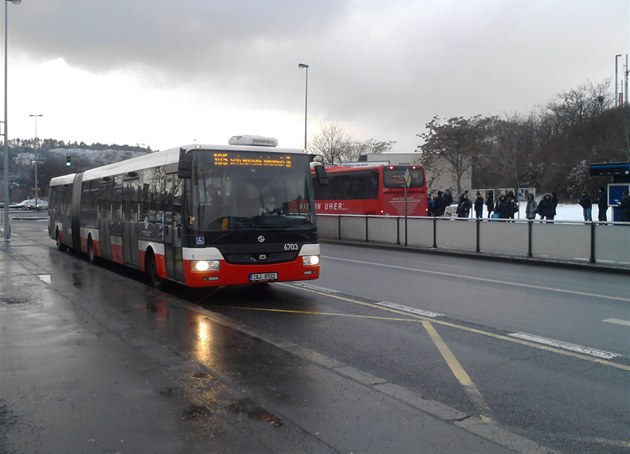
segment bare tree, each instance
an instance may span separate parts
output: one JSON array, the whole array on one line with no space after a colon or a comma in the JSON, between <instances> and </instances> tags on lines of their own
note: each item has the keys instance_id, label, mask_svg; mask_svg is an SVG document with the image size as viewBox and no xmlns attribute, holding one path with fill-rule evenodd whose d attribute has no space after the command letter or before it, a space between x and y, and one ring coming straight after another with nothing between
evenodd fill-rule
<instances>
[{"instance_id":1,"label":"bare tree","mask_svg":"<svg viewBox=\"0 0 630 454\"><path fill-rule=\"evenodd\" d=\"M441 158L449 164L451 172L455 178L458 194L462 193L461 180L464 174L471 169L473 161L482 151L490 146L490 127L495 117L487 118L478 115L467 119L460 117L454 117L441 124L439 117L434 117L431 122L426 125L428 132L417 135L426 142L419 147L423 154L424 162L430 167L432 161Z\"/></svg>"},{"instance_id":2,"label":"bare tree","mask_svg":"<svg viewBox=\"0 0 630 454\"><path fill-rule=\"evenodd\" d=\"M344 159L349 162L356 162L361 155L380 154L391 152L395 141L378 141L372 138L368 140L361 142L360 141L354 142L351 145L348 156Z\"/></svg>"},{"instance_id":3,"label":"bare tree","mask_svg":"<svg viewBox=\"0 0 630 454\"><path fill-rule=\"evenodd\" d=\"M312 138L310 150L322 156L323 163L332 165L339 164L345 160L346 156L350 155L352 147L352 142L351 137L346 134L340 126L334 123L326 123L321 126L321 132Z\"/></svg>"},{"instance_id":4,"label":"bare tree","mask_svg":"<svg viewBox=\"0 0 630 454\"><path fill-rule=\"evenodd\" d=\"M500 177L499 183L508 187L533 186L537 185L536 177L534 152L536 148L536 121L532 114L524 119L515 114L501 119L496 119L492 124L493 145L488 154L489 160Z\"/></svg>"}]
</instances>

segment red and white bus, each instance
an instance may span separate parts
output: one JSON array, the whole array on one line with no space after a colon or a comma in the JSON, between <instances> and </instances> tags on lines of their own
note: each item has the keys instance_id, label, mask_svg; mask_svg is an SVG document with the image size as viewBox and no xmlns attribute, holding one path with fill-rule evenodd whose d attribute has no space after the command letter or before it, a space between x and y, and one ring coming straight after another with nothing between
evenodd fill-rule
<instances>
[{"instance_id":1,"label":"red and white bus","mask_svg":"<svg viewBox=\"0 0 630 454\"><path fill-rule=\"evenodd\" d=\"M49 213L49 234L61 251L68 248L85 253L89 261L104 259L141 270L148 274L154 286L159 287L164 280L175 281L190 287L205 287L318 279L320 270L319 256L309 155L304 150L272 148L274 140L252 136L238 136L229 142L247 145L190 145L158 152L74 174L53 178L50 182Z\"/></svg>"},{"instance_id":2,"label":"red and white bus","mask_svg":"<svg viewBox=\"0 0 630 454\"><path fill-rule=\"evenodd\" d=\"M407 216L428 216L427 188L424 167L416 165L367 165L364 166L326 166L326 173L328 177L328 182L326 186L318 184L313 172L315 199L315 206L317 214L348 214L405 216L405 175L408 171L409 183L407 190Z\"/></svg>"}]
</instances>

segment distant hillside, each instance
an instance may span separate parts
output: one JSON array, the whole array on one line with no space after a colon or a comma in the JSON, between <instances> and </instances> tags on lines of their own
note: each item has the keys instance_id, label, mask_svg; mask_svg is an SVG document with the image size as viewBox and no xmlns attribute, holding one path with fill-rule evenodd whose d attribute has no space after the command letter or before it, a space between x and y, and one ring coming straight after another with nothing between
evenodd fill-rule
<instances>
[{"instance_id":1,"label":"distant hillside","mask_svg":"<svg viewBox=\"0 0 630 454\"><path fill-rule=\"evenodd\" d=\"M80 172L93 168L152 153L152 149L139 146L94 144L88 145L82 142L66 143L52 139L38 140L30 139L26 140L14 139L10 142L10 153L9 180L11 201L15 202L34 197L35 191L35 185L37 184L39 196L46 197L48 190L48 183L51 178L61 175ZM37 155L38 173L36 182L33 164ZM66 165L66 155L71 156L71 166Z\"/></svg>"},{"instance_id":2,"label":"distant hillside","mask_svg":"<svg viewBox=\"0 0 630 454\"><path fill-rule=\"evenodd\" d=\"M82 161L84 168L96 167L124 160L149 154L151 150L127 149L94 149L72 148L56 148L47 150L51 154L65 158L69 154L73 159L78 158Z\"/></svg>"}]
</instances>

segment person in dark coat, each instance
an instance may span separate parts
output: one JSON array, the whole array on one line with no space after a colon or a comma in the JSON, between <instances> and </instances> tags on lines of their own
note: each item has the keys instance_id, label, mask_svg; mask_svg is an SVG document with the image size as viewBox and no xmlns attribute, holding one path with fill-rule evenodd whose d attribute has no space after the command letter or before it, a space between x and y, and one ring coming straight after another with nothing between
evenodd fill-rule
<instances>
[{"instance_id":1,"label":"person in dark coat","mask_svg":"<svg viewBox=\"0 0 630 454\"><path fill-rule=\"evenodd\" d=\"M449 189L446 189L444 195L443 194L444 206L445 208L449 206L453 203L453 197Z\"/></svg>"},{"instance_id":2,"label":"person in dark coat","mask_svg":"<svg viewBox=\"0 0 630 454\"><path fill-rule=\"evenodd\" d=\"M623 191L623 197L619 205L620 209L620 222L630 222L630 196L628 191Z\"/></svg>"},{"instance_id":3,"label":"person in dark coat","mask_svg":"<svg viewBox=\"0 0 630 454\"><path fill-rule=\"evenodd\" d=\"M509 219L514 219L514 214L519 212L519 208L518 201L517 201L515 196L513 192L509 191L507 195L507 200L509 207L510 205L511 211L510 209Z\"/></svg>"},{"instance_id":4,"label":"person in dark coat","mask_svg":"<svg viewBox=\"0 0 630 454\"><path fill-rule=\"evenodd\" d=\"M494 210L494 205L493 190L489 190L487 194L486 200L485 202L488 214L486 215L491 218L491 214Z\"/></svg>"},{"instance_id":5,"label":"person in dark coat","mask_svg":"<svg viewBox=\"0 0 630 454\"><path fill-rule=\"evenodd\" d=\"M538 206L536 209L536 213L539 214L541 220L545 219L550 220L554 220L556 210L553 202L551 194L545 194L538 204Z\"/></svg>"},{"instance_id":6,"label":"person in dark coat","mask_svg":"<svg viewBox=\"0 0 630 454\"><path fill-rule=\"evenodd\" d=\"M507 199L506 195L502 194L497 202L495 208L494 206L494 211L499 214L499 219L509 219L510 215L514 216L513 215L513 209L510 205Z\"/></svg>"},{"instance_id":7,"label":"person in dark coat","mask_svg":"<svg viewBox=\"0 0 630 454\"><path fill-rule=\"evenodd\" d=\"M472 204L468 197L467 193L465 193L460 196L460 198L456 212L458 217L463 218L468 218L472 207Z\"/></svg>"},{"instance_id":8,"label":"person in dark coat","mask_svg":"<svg viewBox=\"0 0 630 454\"><path fill-rule=\"evenodd\" d=\"M474 201L474 204L475 216L477 219L482 218L483 212L484 201L479 191L476 192L476 197Z\"/></svg>"},{"instance_id":9,"label":"person in dark coat","mask_svg":"<svg viewBox=\"0 0 630 454\"><path fill-rule=\"evenodd\" d=\"M588 191L584 190L579 200L578 199L578 203L583 209L583 216L585 221L592 221L592 202L590 194Z\"/></svg>"},{"instance_id":10,"label":"person in dark coat","mask_svg":"<svg viewBox=\"0 0 630 454\"><path fill-rule=\"evenodd\" d=\"M608 206L606 192L604 187L600 187L598 195L598 220L603 222L607 221L607 212Z\"/></svg>"},{"instance_id":11,"label":"person in dark coat","mask_svg":"<svg viewBox=\"0 0 630 454\"><path fill-rule=\"evenodd\" d=\"M439 217L443 216L445 208L443 196L443 193L440 191L438 191L437 196L434 201L433 211L434 215L434 216Z\"/></svg>"}]
</instances>

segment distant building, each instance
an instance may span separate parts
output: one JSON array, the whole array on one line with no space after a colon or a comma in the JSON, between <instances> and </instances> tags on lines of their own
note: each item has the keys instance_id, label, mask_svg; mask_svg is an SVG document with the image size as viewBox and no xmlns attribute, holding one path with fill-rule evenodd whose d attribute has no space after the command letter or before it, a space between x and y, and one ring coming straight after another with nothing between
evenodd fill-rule
<instances>
[{"instance_id":1,"label":"distant building","mask_svg":"<svg viewBox=\"0 0 630 454\"><path fill-rule=\"evenodd\" d=\"M425 166L427 180L429 190L435 192L450 189L453 191L455 198L458 194L454 193L457 189L457 185L456 176L450 170L450 164L444 160L440 159L436 159L431 167ZM394 165L423 165L421 153L384 153L382 154L371 154L361 155L358 160L360 162L374 162L375 164ZM462 190L471 189L472 181L472 165L464 174L461 179L460 184Z\"/></svg>"},{"instance_id":2,"label":"distant building","mask_svg":"<svg viewBox=\"0 0 630 454\"><path fill-rule=\"evenodd\" d=\"M18 165L24 166L28 166L32 165L32 164L35 159L35 154L33 153L18 153L16 157L14 159L15 164Z\"/></svg>"}]
</instances>

